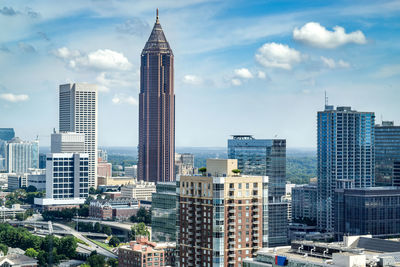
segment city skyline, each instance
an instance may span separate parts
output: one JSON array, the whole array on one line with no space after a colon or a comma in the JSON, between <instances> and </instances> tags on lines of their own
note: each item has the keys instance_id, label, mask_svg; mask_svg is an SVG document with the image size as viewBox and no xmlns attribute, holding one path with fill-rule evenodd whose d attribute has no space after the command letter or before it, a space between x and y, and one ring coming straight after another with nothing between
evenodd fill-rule
<instances>
[{"instance_id":1,"label":"city skyline","mask_svg":"<svg viewBox=\"0 0 400 267\"><path fill-rule=\"evenodd\" d=\"M137 146L138 89L140 57L138 56L153 22L155 10L159 6L165 32L174 48L176 60L176 132L176 146L224 146L230 134L253 134L261 138L286 138L288 147L316 147L316 112L324 105L324 91L328 91L329 103L340 106L349 105L360 111L374 111L379 124L381 119L398 121L400 111L396 106L397 86L399 79L397 23L400 6L396 1L355 1L350 4L340 0L334 4L322 3L247 3L239 1L228 3L200 0L193 3L177 2L144 3L115 5L111 2L74 2L52 6L40 1L31 6L29 2L6 1L0 8L0 22L8 26L0 38L0 60L3 71L0 75L0 112L8 115L2 119L3 127L15 127L16 135L25 140L34 140L38 134L42 145L49 146L51 130L57 126L58 113L48 111L57 109L57 85L69 82L97 83L102 91L99 95L99 146ZM332 35L345 37L340 42L332 41ZM201 125L206 122L211 130L203 131Z\"/></svg>"}]
</instances>

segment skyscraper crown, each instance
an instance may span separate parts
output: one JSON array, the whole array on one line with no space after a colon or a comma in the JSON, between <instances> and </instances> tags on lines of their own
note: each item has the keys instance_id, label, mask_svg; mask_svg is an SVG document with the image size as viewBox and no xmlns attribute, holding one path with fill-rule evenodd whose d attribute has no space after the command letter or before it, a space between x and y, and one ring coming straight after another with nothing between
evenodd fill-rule
<instances>
[{"instance_id":1,"label":"skyscraper crown","mask_svg":"<svg viewBox=\"0 0 400 267\"><path fill-rule=\"evenodd\" d=\"M156 21L154 25L153 29L147 42L146 43L142 53L153 52L168 52L172 53L172 51L166 38L163 32L161 25L159 21L158 12L158 8L157 11Z\"/></svg>"}]
</instances>

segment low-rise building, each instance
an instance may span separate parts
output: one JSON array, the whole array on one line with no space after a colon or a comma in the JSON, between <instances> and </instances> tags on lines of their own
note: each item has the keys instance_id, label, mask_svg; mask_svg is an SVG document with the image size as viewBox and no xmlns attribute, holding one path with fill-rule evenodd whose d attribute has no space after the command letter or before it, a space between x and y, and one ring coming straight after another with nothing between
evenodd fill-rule
<instances>
[{"instance_id":1,"label":"low-rise building","mask_svg":"<svg viewBox=\"0 0 400 267\"><path fill-rule=\"evenodd\" d=\"M8 176L8 189L11 190L15 190L20 188L27 187L27 174L16 174L10 173Z\"/></svg>"},{"instance_id":2,"label":"low-rise building","mask_svg":"<svg viewBox=\"0 0 400 267\"><path fill-rule=\"evenodd\" d=\"M36 259L29 257L25 255L15 254L9 254L5 256L0 256L0 266L15 267L34 267L38 266L38 262Z\"/></svg>"},{"instance_id":3,"label":"low-rise building","mask_svg":"<svg viewBox=\"0 0 400 267\"><path fill-rule=\"evenodd\" d=\"M131 241L129 245L119 247L118 254L118 259L119 267L144 266L175 266L175 259L174 252L176 247L176 243L160 243L150 242L147 237L138 237L136 241Z\"/></svg>"},{"instance_id":4,"label":"low-rise building","mask_svg":"<svg viewBox=\"0 0 400 267\"><path fill-rule=\"evenodd\" d=\"M46 190L46 170L44 169L30 169L28 174L27 177L27 186L34 186L38 191L42 191Z\"/></svg>"},{"instance_id":5,"label":"low-rise building","mask_svg":"<svg viewBox=\"0 0 400 267\"><path fill-rule=\"evenodd\" d=\"M97 173L98 177L107 178L112 176L112 164L107 162L101 162L99 158L99 161L97 165Z\"/></svg>"},{"instance_id":6,"label":"low-rise building","mask_svg":"<svg viewBox=\"0 0 400 267\"><path fill-rule=\"evenodd\" d=\"M139 201L144 200L151 200L152 198L152 193L157 191L156 190L156 186L154 182L138 181L135 179L134 183L126 184L125 186L121 187L121 197L124 198L133 198L139 200Z\"/></svg>"},{"instance_id":7,"label":"low-rise building","mask_svg":"<svg viewBox=\"0 0 400 267\"><path fill-rule=\"evenodd\" d=\"M15 215L19 213L24 213L25 211L25 209L21 208L20 204L13 204L11 208L9 208L2 206L0 208L0 217L1 219L6 218L15 218Z\"/></svg>"},{"instance_id":8,"label":"low-rise building","mask_svg":"<svg viewBox=\"0 0 400 267\"><path fill-rule=\"evenodd\" d=\"M97 218L103 220L125 220L130 218L131 216L136 214L139 208L138 200L120 198L115 200L98 200L90 202L89 207L89 216L93 218Z\"/></svg>"},{"instance_id":9,"label":"low-rise building","mask_svg":"<svg viewBox=\"0 0 400 267\"><path fill-rule=\"evenodd\" d=\"M269 267L284 266L293 267L306 266L319 267L336 266L343 267L364 266L368 267L379 266L400 266L400 242L381 239L371 238L371 236L343 236L343 242L335 242L327 243L308 241L293 241L291 246L272 248L264 248L258 251L257 257L252 259L248 258L243 261L243 267Z\"/></svg>"},{"instance_id":10,"label":"low-rise building","mask_svg":"<svg viewBox=\"0 0 400 267\"><path fill-rule=\"evenodd\" d=\"M103 176L98 176L98 186L120 186L136 182L136 179L132 177L124 176L111 177Z\"/></svg>"}]
</instances>

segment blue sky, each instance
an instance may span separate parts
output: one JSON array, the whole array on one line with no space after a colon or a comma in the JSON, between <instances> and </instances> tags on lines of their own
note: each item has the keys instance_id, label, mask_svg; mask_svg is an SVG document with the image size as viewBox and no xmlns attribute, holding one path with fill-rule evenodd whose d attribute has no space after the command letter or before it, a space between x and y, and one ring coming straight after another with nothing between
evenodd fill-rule
<instances>
[{"instance_id":1,"label":"blue sky","mask_svg":"<svg viewBox=\"0 0 400 267\"><path fill-rule=\"evenodd\" d=\"M138 95L140 54L155 21L155 8L160 8L160 21L175 56L176 146L226 146L226 139L233 134L252 134L259 138L286 138L289 147L316 147L316 113L323 108L325 90L332 105L351 105L355 110L376 112L376 121L393 120L399 125L400 75L400 1L220 1L216 0L132 1L21 1L0 1L0 117L0 127L14 127L17 135L25 139L33 139L38 135L42 145L47 145L53 128L58 128L58 85L69 82L85 82L99 84L99 146L137 146Z\"/></svg>"}]
</instances>

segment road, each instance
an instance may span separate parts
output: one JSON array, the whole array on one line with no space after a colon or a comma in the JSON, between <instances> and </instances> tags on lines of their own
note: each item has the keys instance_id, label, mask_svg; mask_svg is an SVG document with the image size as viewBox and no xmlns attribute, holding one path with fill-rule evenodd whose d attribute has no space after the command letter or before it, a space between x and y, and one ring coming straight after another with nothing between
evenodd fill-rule
<instances>
[{"instance_id":1,"label":"road","mask_svg":"<svg viewBox=\"0 0 400 267\"><path fill-rule=\"evenodd\" d=\"M85 237L79 232L68 226L62 224L56 223L52 223L53 227L53 228L57 228L62 229L68 232L75 237L80 239L88 244L90 249L98 251L97 252L97 253L111 258L117 258L117 255L109 251L108 250L96 245L95 243ZM27 220L22 222L18 221L9 221L10 224L21 224L21 223L33 225L34 226L43 225L47 226L48 222L39 221L30 219L32 220Z\"/></svg>"},{"instance_id":2,"label":"road","mask_svg":"<svg viewBox=\"0 0 400 267\"><path fill-rule=\"evenodd\" d=\"M89 222L94 223L99 222L100 224L107 225L114 228L118 228L125 231L131 231L131 227L135 224L133 223L121 223L113 221L104 221L88 219L83 219L79 218L79 219L74 218L73 220L76 221L78 220L80 222Z\"/></svg>"}]
</instances>

